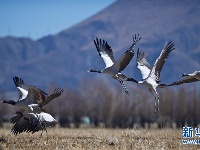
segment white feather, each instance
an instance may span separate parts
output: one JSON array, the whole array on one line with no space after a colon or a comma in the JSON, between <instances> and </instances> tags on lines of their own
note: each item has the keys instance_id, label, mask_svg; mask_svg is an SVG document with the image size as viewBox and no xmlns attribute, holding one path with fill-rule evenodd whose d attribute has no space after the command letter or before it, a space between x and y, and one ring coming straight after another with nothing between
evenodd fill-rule
<instances>
[{"instance_id":1,"label":"white feather","mask_svg":"<svg viewBox=\"0 0 200 150\"><path fill-rule=\"evenodd\" d=\"M39 120L42 122L57 122L50 114L43 112L42 111L39 115Z\"/></svg>"},{"instance_id":2,"label":"white feather","mask_svg":"<svg viewBox=\"0 0 200 150\"><path fill-rule=\"evenodd\" d=\"M142 79L146 79L149 75L151 70L144 65L139 65L139 64L138 62L137 68L139 69L142 76Z\"/></svg>"},{"instance_id":3,"label":"white feather","mask_svg":"<svg viewBox=\"0 0 200 150\"><path fill-rule=\"evenodd\" d=\"M111 67L114 63L111 59L106 53L100 52L100 55L104 62L106 66L105 68Z\"/></svg>"},{"instance_id":4,"label":"white feather","mask_svg":"<svg viewBox=\"0 0 200 150\"><path fill-rule=\"evenodd\" d=\"M20 87L16 87L21 91L22 95L21 99L19 99L19 101L25 99L27 97L28 93L28 91Z\"/></svg>"}]
</instances>

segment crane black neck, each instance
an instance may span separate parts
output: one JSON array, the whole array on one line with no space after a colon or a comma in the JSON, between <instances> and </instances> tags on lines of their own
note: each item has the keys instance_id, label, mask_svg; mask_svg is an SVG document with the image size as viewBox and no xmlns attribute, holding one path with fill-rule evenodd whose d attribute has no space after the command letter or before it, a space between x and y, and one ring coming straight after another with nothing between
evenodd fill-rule
<instances>
[{"instance_id":1,"label":"crane black neck","mask_svg":"<svg viewBox=\"0 0 200 150\"><path fill-rule=\"evenodd\" d=\"M138 81L132 78L127 78L127 81L132 81L133 82L138 83Z\"/></svg>"},{"instance_id":2,"label":"crane black neck","mask_svg":"<svg viewBox=\"0 0 200 150\"><path fill-rule=\"evenodd\" d=\"M101 73L101 71L100 70L92 69L88 72L96 72Z\"/></svg>"},{"instance_id":3,"label":"crane black neck","mask_svg":"<svg viewBox=\"0 0 200 150\"><path fill-rule=\"evenodd\" d=\"M13 100L3 100L2 103L7 103L8 104L15 105L17 103Z\"/></svg>"}]
</instances>

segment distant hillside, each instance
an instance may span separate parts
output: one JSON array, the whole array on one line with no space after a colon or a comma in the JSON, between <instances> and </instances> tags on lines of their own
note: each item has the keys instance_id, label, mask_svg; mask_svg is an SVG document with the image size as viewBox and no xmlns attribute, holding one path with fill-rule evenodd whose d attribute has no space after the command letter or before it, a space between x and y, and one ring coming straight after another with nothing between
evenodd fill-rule
<instances>
[{"instance_id":1,"label":"distant hillside","mask_svg":"<svg viewBox=\"0 0 200 150\"><path fill-rule=\"evenodd\" d=\"M68 29L62 31L55 35L47 36L35 41L25 38L20 38L8 37L0 38L0 43L1 57L0 62L1 66L0 91L8 91L14 89L12 77L16 75L23 77L26 82L40 87L46 89L49 85L54 83L61 87L71 86L76 87L80 81L89 78L108 78L97 74L87 73L87 69L96 68L100 69L105 66L97 53L92 39L96 37L105 39L113 49L116 59L132 44L132 34L139 33L142 37L141 41L136 46L146 52L148 60L152 65L162 49L166 41L172 40L175 44L176 50L171 53L164 67L161 76L162 83L168 83L178 79L178 76L184 72L192 72L195 70L200 70L200 0L156 0L152 1L146 0L119 0L95 15L80 23ZM135 65L135 56L129 66L124 70L124 74L140 79L142 79Z\"/></svg>"}]
</instances>

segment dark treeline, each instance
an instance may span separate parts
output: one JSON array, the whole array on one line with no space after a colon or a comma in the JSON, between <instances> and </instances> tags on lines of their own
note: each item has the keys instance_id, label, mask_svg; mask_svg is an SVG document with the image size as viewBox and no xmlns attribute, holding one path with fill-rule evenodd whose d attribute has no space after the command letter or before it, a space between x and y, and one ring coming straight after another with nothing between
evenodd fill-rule
<instances>
[{"instance_id":1,"label":"dark treeline","mask_svg":"<svg viewBox=\"0 0 200 150\"><path fill-rule=\"evenodd\" d=\"M197 126L200 122L200 91L193 84L189 84L181 86L163 88L158 91L160 98L160 118L156 119L154 115L154 98L145 88L136 86L129 86L130 95L128 97L121 88L120 83L113 86L106 82L97 80L93 81L88 81L81 82L77 89L65 88L63 94L58 98L49 103L45 108L48 112L58 120L61 127L79 127L83 123L93 127L123 128L132 128L137 126L150 128L152 124L156 123L158 128L163 128L167 127L174 128L174 127L181 128L186 125L191 126ZM0 122L9 120L11 116L17 109L12 109L15 107L4 104L0 104ZM51 93L56 87L55 85L50 85L48 92ZM5 99L4 94L1 94L1 99ZM126 84L131 85L127 81Z\"/></svg>"}]
</instances>

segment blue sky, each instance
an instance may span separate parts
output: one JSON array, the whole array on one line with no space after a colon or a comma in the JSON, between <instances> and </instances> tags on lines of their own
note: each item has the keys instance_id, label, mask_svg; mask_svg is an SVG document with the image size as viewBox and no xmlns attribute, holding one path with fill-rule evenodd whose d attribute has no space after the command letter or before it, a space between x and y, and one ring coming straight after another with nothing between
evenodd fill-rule
<instances>
[{"instance_id":1,"label":"blue sky","mask_svg":"<svg viewBox=\"0 0 200 150\"><path fill-rule=\"evenodd\" d=\"M0 25L0 37L10 36L21 37L29 37L33 39L37 39L50 34L55 34L59 32L64 29L66 29L84 20L108 6L117 0L0 0L0 16L1 20Z\"/></svg>"}]
</instances>

